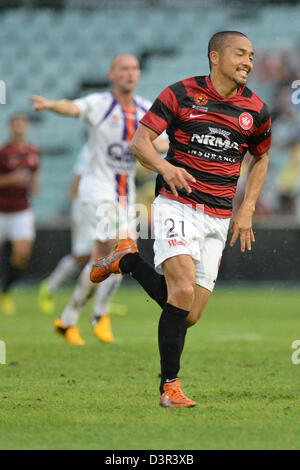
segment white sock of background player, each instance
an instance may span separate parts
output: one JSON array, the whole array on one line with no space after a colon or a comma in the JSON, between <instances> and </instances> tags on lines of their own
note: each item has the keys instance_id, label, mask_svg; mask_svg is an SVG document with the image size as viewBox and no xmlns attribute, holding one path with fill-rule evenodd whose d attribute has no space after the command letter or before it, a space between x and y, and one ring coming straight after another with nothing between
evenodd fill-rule
<instances>
[{"instance_id":1,"label":"white sock of background player","mask_svg":"<svg viewBox=\"0 0 300 470\"><path fill-rule=\"evenodd\" d=\"M82 267L75 259L75 258L70 254L63 257L59 262L48 278L47 280L50 291L53 293L65 282L72 278L76 273L77 275Z\"/></svg>"},{"instance_id":2,"label":"white sock of background player","mask_svg":"<svg viewBox=\"0 0 300 470\"><path fill-rule=\"evenodd\" d=\"M95 303L93 327L99 320L98 317L108 312L108 304L110 300L119 286L122 280L122 274L112 275L98 286L90 281L90 273L92 265L90 261L83 269L80 275L74 290L72 296L61 317L63 324L68 327L76 326L78 322L80 315L90 299L94 294L97 288L97 298Z\"/></svg>"},{"instance_id":3,"label":"white sock of background player","mask_svg":"<svg viewBox=\"0 0 300 470\"><path fill-rule=\"evenodd\" d=\"M90 274L92 263L89 261L83 269L80 275L74 290L72 296L61 317L63 324L68 327L76 326L80 315L97 288L97 284L90 282Z\"/></svg>"},{"instance_id":4,"label":"white sock of background player","mask_svg":"<svg viewBox=\"0 0 300 470\"><path fill-rule=\"evenodd\" d=\"M98 322L100 317L108 314L109 303L111 299L120 285L122 281L123 276L120 274L112 274L111 276L101 283L99 285L95 295L95 299L92 323L94 327Z\"/></svg>"}]
</instances>

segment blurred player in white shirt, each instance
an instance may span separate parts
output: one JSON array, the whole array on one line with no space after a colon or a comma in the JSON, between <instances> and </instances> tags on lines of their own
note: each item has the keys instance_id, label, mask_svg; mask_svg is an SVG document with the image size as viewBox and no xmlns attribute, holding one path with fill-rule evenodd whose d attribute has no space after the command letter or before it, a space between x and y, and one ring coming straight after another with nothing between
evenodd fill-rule
<instances>
[{"instance_id":1,"label":"blurred player in white shirt","mask_svg":"<svg viewBox=\"0 0 300 470\"><path fill-rule=\"evenodd\" d=\"M93 231L90 226L84 219L78 194L79 183L83 173L88 164L90 156L87 143L85 144L79 153L77 160L73 170L73 176L70 191L70 199L72 200L71 215L71 252L63 257L49 276L45 280L41 282L39 292L39 306L41 311L46 314L50 314L54 312L55 308L55 302L54 295L61 285L69 280L79 273L88 261L93 248Z\"/></svg>"},{"instance_id":2,"label":"blurred player in white shirt","mask_svg":"<svg viewBox=\"0 0 300 470\"><path fill-rule=\"evenodd\" d=\"M112 84L112 91L103 93L94 93L84 98L73 101L69 100L51 101L39 96L34 95L30 97L34 102L33 109L37 111L49 110L62 115L77 117L85 121L88 126L89 134L88 146L91 158L79 185L79 196L82 209L93 228L94 245L91 260L83 269L72 297L61 317L55 321L55 330L63 335L67 341L73 344L84 344L77 326L79 316L97 286L90 281L91 264L99 258L107 255L115 244L118 238L125 238L129 235L134 236L127 224L126 215L129 206L135 203L135 185L134 181L136 160L129 152L129 144L138 126L139 121L151 106L151 102L133 94L140 76L139 63L134 56L127 54L120 54L113 59L108 73L108 77ZM105 315L106 323L101 321L104 312L94 312L92 323L95 335L99 337L99 330L105 330L113 338L110 326L109 317ZM121 276L117 274L109 277L106 281L112 280L106 296L115 292L115 288L119 285ZM158 138L155 144L159 152L165 153L168 146L168 139Z\"/></svg>"}]
</instances>

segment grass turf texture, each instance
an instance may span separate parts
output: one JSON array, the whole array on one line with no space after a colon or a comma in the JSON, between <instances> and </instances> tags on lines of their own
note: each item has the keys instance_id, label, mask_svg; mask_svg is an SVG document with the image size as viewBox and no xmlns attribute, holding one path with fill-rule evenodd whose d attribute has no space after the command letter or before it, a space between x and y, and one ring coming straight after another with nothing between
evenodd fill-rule
<instances>
[{"instance_id":1,"label":"grass turf texture","mask_svg":"<svg viewBox=\"0 0 300 470\"><path fill-rule=\"evenodd\" d=\"M188 331L180 376L185 394L197 402L197 407L190 409L163 409L158 406L159 358L156 337L160 310L141 290L123 287L115 297L115 302L127 304L130 312L124 316L112 316L115 343L108 345L100 343L92 334L87 312L80 319L81 334L86 341L85 347L70 346L52 330L54 316L46 316L38 313L35 288L14 291L18 312L14 317L0 316L0 338L6 342L8 364L0 366L0 449L94 449L145 450L222 449L300 449L300 365L293 365L291 361L293 340L300 339L299 320L300 294L297 290L216 289L200 322ZM57 294L58 313L69 298L70 290L66 289Z\"/></svg>"}]
</instances>

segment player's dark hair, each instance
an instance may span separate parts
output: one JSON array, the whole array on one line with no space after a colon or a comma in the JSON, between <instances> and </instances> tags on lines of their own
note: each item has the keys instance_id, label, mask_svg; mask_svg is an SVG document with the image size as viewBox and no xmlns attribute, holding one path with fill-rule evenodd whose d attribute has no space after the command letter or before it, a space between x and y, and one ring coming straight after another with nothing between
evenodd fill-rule
<instances>
[{"instance_id":1,"label":"player's dark hair","mask_svg":"<svg viewBox=\"0 0 300 470\"><path fill-rule=\"evenodd\" d=\"M229 30L231 31L221 31L214 34L210 39L208 45L208 52L209 66L211 70L210 52L213 51L220 51L222 48L228 36L233 35L243 36L244 37L248 39L246 35L238 31L233 31Z\"/></svg>"}]
</instances>

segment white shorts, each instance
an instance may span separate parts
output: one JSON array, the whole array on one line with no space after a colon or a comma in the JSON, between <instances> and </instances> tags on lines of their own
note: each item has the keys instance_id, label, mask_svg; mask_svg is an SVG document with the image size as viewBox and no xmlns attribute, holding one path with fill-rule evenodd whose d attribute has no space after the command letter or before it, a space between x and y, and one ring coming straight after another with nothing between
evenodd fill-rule
<instances>
[{"instance_id":1,"label":"white shorts","mask_svg":"<svg viewBox=\"0 0 300 470\"><path fill-rule=\"evenodd\" d=\"M93 236L95 232L91 226L89 221L83 212L80 201L76 197L72 204L72 211L71 240L71 251L73 255L78 256L90 255L92 253L94 240Z\"/></svg>"},{"instance_id":2,"label":"white shorts","mask_svg":"<svg viewBox=\"0 0 300 470\"><path fill-rule=\"evenodd\" d=\"M189 254L193 259L195 264L196 278L196 284L212 291L216 281L223 251L226 242L230 219L219 218L210 216L202 212L194 210L191 206L172 200L164 196L160 195L154 200L154 234L155 238L154 247L154 262L157 273L163 274L162 265L166 259L183 254Z\"/></svg>"},{"instance_id":3,"label":"white shorts","mask_svg":"<svg viewBox=\"0 0 300 470\"><path fill-rule=\"evenodd\" d=\"M8 213L0 212L0 246L6 241L24 240L28 240L33 241L35 237L34 215L31 209L27 209L25 210L12 213Z\"/></svg>"},{"instance_id":4,"label":"white shorts","mask_svg":"<svg viewBox=\"0 0 300 470\"><path fill-rule=\"evenodd\" d=\"M118 238L122 238L129 236L134 239L136 238L135 221L133 214L135 214L135 210L134 205L127 206L123 208L115 202L103 200L102 202L82 201L81 204L82 211L92 231L93 240L104 242Z\"/></svg>"}]
</instances>

